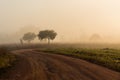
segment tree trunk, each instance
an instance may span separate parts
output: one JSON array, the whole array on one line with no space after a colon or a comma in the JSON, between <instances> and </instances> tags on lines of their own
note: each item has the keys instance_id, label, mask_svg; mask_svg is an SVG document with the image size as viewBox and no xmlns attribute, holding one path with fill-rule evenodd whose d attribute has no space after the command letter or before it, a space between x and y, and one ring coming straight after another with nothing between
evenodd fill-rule
<instances>
[{"instance_id":1,"label":"tree trunk","mask_svg":"<svg viewBox=\"0 0 120 80\"><path fill-rule=\"evenodd\" d=\"M50 43L50 38L48 38L48 46Z\"/></svg>"}]
</instances>

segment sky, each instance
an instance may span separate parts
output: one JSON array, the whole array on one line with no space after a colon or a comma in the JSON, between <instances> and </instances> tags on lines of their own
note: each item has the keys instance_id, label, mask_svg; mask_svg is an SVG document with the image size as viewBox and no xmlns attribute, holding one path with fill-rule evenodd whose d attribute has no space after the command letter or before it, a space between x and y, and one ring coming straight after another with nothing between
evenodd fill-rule
<instances>
[{"instance_id":1,"label":"sky","mask_svg":"<svg viewBox=\"0 0 120 80\"><path fill-rule=\"evenodd\" d=\"M32 26L37 29L35 31L39 30L50 29L54 29L58 34L58 36L56 40L60 41L61 40L68 42L66 41L71 41L76 42L88 40L92 35L96 34L101 36L101 39L108 41L120 42L120 0L0 0L0 39L5 41L5 39L8 40L7 38L4 39L3 40L4 36L9 36L8 39L9 38L17 33L23 32L20 30L23 30L24 33L26 31L22 29L27 28L31 31L31 30L34 29L28 26ZM15 35L17 36L16 41L19 37L19 35Z\"/></svg>"}]
</instances>

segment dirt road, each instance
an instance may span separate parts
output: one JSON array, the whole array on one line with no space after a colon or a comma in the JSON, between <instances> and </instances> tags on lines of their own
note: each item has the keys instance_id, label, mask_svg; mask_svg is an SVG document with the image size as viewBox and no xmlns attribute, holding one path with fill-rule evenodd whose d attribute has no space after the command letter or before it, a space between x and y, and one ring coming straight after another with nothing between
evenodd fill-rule
<instances>
[{"instance_id":1,"label":"dirt road","mask_svg":"<svg viewBox=\"0 0 120 80\"><path fill-rule=\"evenodd\" d=\"M19 64L20 65L16 66L20 68L14 69L13 68L12 72L13 73L9 72L10 74L9 79L5 79L8 80L120 80L120 73L118 73L116 72L103 67L90 63L83 60L73 58L61 55L51 54L50 53L36 52L32 50L20 50L18 51L14 51L14 53L15 53L21 57L22 62L19 62ZM13 75L14 73L14 77Z\"/></svg>"}]
</instances>

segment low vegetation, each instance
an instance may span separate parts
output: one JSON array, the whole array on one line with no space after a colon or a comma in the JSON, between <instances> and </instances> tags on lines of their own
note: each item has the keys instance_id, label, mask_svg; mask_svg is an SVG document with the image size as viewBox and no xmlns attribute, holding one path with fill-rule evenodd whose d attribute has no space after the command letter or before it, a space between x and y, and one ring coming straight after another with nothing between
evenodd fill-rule
<instances>
[{"instance_id":1,"label":"low vegetation","mask_svg":"<svg viewBox=\"0 0 120 80\"><path fill-rule=\"evenodd\" d=\"M0 73L2 69L3 71L4 68L8 68L9 67L13 65L11 64L13 64L15 60L15 56L9 52L6 48L0 48Z\"/></svg>"},{"instance_id":2,"label":"low vegetation","mask_svg":"<svg viewBox=\"0 0 120 80\"><path fill-rule=\"evenodd\" d=\"M36 49L36 51L41 51L51 53L65 55L78 58L83 59L96 64L101 65L106 67L120 72L120 49L119 45L107 45L103 44L105 45L99 44L95 45L91 44L77 44L79 45L73 44L52 44L48 46L47 44L26 44L24 45L6 45L7 48L12 51L14 50L25 49ZM11 66L11 63L14 62L15 58L16 57L10 54L9 55L9 51L5 49L5 50L0 48L0 69L4 68L5 67ZM103 48L105 47L110 47L108 48ZM4 55L4 51L6 52ZM40 48L38 49L35 48Z\"/></svg>"},{"instance_id":3,"label":"low vegetation","mask_svg":"<svg viewBox=\"0 0 120 80\"><path fill-rule=\"evenodd\" d=\"M52 49L48 48L50 49L36 50L37 51L41 51L51 53L65 55L74 57L86 60L93 63L101 65L106 67L120 72L120 50L106 48L102 49L87 49L73 48L50 48Z\"/></svg>"}]
</instances>

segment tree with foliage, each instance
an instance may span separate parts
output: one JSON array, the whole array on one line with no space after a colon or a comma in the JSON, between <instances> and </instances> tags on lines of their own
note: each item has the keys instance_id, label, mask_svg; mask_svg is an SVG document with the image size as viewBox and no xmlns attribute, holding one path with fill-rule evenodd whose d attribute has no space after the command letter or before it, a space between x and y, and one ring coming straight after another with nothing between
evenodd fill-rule
<instances>
[{"instance_id":1,"label":"tree with foliage","mask_svg":"<svg viewBox=\"0 0 120 80\"><path fill-rule=\"evenodd\" d=\"M94 43L98 42L96 43L101 42L102 38L99 34L94 34L90 37L90 41L94 42Z\"/></svg>"},{"instance_id":2,"label":"tree with foliage","mask_svg":"<svg viewBox=\"0 0 120 80\"><path fill-rule=\"evenodd\" d=\"M42 30L44 31L40 31L38 35L38 37L40 40L47 39L48 40L48 44L50 44L50 40L54 40L57 35L57 33L53 30Z\"/></svg>"},{"instance_id":3,"label":"tree with foliage","mask_svg":"<svg viewBox=\"0 0 120 80\"><path fill-rule=\"evenodd\" d=\"M28 41L28 43L29 43L36 38L36 37L35 33L29 32L25 34L24 33L23 39L24 41Z\"/></svg>"}]
</instances>

